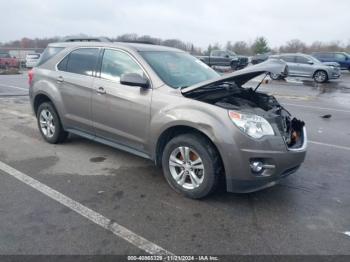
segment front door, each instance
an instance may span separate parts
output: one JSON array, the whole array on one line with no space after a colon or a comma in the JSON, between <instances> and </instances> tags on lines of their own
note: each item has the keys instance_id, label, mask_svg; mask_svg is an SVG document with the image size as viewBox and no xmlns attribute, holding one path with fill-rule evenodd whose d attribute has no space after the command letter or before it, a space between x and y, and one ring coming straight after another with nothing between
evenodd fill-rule
<instances>
[{"instance_id":1,"label":"front door","mask_svg":"<svg viewBox=\"0 0 350 262\"><path fill-rule=\"evenodd\" d=\"M92 100L92 107L93 123L96 136L140 151L145 153L145 145L147 142L149 130L152 88L145 89L140 87L124 85L120 83L120 78L122 74L133 73L144 75L144 71L132 56L124 51L112 49L106 49L103 54L101 65L101 70L100 77L94 80L94 90Z\"/></svg>"}]
</instances>

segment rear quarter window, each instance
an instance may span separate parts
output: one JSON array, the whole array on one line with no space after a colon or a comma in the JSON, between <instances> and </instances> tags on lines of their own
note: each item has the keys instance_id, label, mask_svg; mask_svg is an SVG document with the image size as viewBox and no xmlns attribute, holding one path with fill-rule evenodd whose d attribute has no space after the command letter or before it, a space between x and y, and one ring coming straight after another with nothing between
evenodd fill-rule
<instances>
[{"instance_id":1,"label":"rear quarter window","mask_svg":"<svg viewBox=\"0 0 350 262\"><path fill-rule=\"evenodd\" d=\"M53 57L65 48L61 47L47 47L42 54L40 59L37 65L38 66L39 66L43 64Z\"/></svg>"}]
</instances>

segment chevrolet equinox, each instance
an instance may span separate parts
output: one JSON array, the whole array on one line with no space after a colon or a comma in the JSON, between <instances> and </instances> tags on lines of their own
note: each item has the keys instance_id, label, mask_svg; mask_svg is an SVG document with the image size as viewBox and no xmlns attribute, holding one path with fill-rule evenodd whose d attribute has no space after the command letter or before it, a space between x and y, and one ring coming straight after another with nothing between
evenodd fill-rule
<instances>
[{"instance_id":1,"label":"chevrolet equinox","mask_svg":"<svg viewBox=\"0 0 350 262\"><path fill-rule=\"evenodd\" d=\"M276 184L279 180L296 171L305 159L307 140L304 122L292 117L288 111L280 105L273 96L257 91L259 83L255 89L246 85L256 82L250 80L260 75L275 74L285 74L289 71L286 63L280 60L272 60L225 75L221 76L201 61L187 53L180 50L156 45L133 43L67 42L50 44L44 52L37 66L29 72L30 98L32 107L37 118L39 130L46 141L53 144L63 142L69 133L75 134L153 160L157 166L162 167L165 178L172 188L190 198L203 198L215 189L220 177L224 178L227 191L244 193L259 190Z\"/></svg>"}]
</instances>

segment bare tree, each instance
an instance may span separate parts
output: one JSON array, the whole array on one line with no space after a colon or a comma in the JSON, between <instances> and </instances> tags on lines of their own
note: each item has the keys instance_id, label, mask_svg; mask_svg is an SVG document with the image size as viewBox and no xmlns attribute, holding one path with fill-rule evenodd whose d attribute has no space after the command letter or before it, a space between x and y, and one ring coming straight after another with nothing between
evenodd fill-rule
<instances>
[{"instance_id":1,"label":"bare tree","mask_svg":"<svg viewBox=\"0 0 350 262\"><path fill-rule=\"evenodd\" d=\"M286 45L282 46L279 48L280 52L288 53L288 52L292 53L296 53L298 52L305 53L303 52L307 51L307 47L305 43L298 39L294 39L287 42Z\"/></svg>"}]
</instances>

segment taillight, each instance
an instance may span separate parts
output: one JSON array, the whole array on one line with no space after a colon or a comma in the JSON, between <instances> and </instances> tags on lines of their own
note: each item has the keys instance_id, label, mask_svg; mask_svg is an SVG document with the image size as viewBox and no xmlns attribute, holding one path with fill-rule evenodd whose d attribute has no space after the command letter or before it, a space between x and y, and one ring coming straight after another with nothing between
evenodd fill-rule
<instances>
[{"instance_id":1,"label":"taillight","mask_svg":"<svg viewBox=\"0 0 350 262\"><path fill-rule=\"evenodd\" d=\"M28 71L28 81L30 88L31 86L33 81L34 73L33 69L32 69Z\"/></svg>"}]
</instances>

